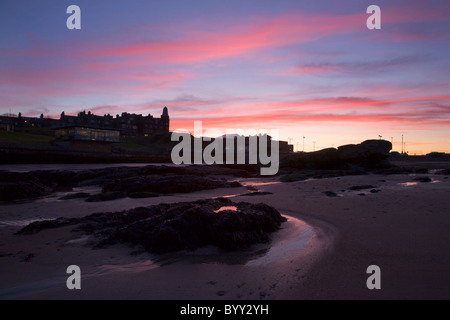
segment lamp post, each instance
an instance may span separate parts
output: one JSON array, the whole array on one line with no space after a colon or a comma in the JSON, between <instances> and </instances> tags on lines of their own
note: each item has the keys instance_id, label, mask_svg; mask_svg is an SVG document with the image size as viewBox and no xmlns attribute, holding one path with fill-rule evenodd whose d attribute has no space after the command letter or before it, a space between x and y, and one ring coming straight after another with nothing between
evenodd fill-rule
<instances>
[{"instance_id":1,"label":"lamp post","mask_svg":"<svg viewBox=\"0 0 450 320\"><path fill-rule=\"evenodd\" d=\"M407 154L406 147L406 142L404 142L403 133L402 136L402 154Z\"/></svg>"}]
</instances>

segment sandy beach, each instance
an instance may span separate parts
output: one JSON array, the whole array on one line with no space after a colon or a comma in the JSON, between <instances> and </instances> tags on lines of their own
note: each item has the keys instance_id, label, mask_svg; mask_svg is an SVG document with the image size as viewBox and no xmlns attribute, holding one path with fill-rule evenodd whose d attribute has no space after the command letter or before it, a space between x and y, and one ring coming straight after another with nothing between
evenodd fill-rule
<instances>
[{"instance_id":1,"label":"sandy beach","mask_svg":"<svg viewBox=\"0 0 450 320\"><path fill-rule=\"evenodd\" d=\"M450 299L450 211L450 183L447 175L416 174L347 176L282 183L277 178L255 179L237 179L245 186L252 186L269 194L257 196L241 196L248 192L248 188L218 189L144 199L127 198L104 202L85 202L80 199L60 201L61 193L33 201L1 205L0 236L0 299L263 299L271 300L314 299ZM271 243L253 246L244 252L224 253L212 248L156 256L125 245L120 245L94 250L87 245L91 239L70 227L44 230L34 235L13 235L22 227L31 221L61 217L81 217L92 213L118 211L140 206L202 199L227 196L234 202L266 203L290 219L272 237ZM81 269L81 290L68 290L66 286L66 267L77 264ZM366 288L367 268L371 265L378 265L381 270L381 290L370 290ZM433 180L427 183L413 180L423 175ZM369 186L374 187L360 190L349 190L355 186ZM96 191L94 186L75 191Z\"/></svg>"},{"instance_id":2,"label":"sandy beach","mask_svg":"<svg viewBox=\"0 0 450 320\"><path fill-rule=\"evenodd\" d=\"M248 305L253 312L280 320L307 316L301 301L335 300L450 300L450 12L450 0L355 1L258 0L86 1L0 1L0 300L144 300L146 317L213 317L207 305L216 307L215 317L243 315L245 311L226 313L224 307ZM35 317L51 310L29 309Z\"/></svg>"}]
</instances>

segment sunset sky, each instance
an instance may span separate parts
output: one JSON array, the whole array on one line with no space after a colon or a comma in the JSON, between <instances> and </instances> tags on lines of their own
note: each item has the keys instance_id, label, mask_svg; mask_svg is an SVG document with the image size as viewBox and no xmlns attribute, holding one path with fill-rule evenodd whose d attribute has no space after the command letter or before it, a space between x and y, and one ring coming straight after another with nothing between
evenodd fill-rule
<instances>
[{"instance_id":1,"label":"sunset sky","mask_svg":"<svg viewBox=\"0 0 450 320\"><path fill-rule=\"evenodd\" d=\"M171 122L170 129L193 129L194 120L203 120L203 128L234 129L279 129L281 139L298 143L300 151L305 135L305 151L319 149L381 137L394 143L394 150L400 151L403 133L409 154L423 154L433 151L450 152L450 1L410 1L348 0L344 1L262 0L170 0L162 1L140 0L121 1L63 0L41 1L1 0L0 5L0 114L21 112L25 116L59 117L59 113L74 114L84 110L100 115L126 112L161 116L163 106L168 106ZM67 7L73 3L81 7L81 30L66 29ZM367 7L376 3L381 9L381 30L370 30L366 27Z\"/></svg>"}]
</instances>

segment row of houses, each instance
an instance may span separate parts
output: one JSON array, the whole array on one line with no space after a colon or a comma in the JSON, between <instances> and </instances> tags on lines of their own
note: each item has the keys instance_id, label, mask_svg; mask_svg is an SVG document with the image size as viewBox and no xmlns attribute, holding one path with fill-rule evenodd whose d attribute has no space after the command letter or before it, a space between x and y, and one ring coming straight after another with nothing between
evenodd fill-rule
<instances>
[{"instance_id":1,"label":"row of houses","mask_svg":"<svg viewBox=\"0 0 450 320\"><path fill-rule=\"evenodd\" d=\"M53 130L56 139L54 143L58 148L66 150L89 151L103 151L108 152L112 150L109 144L120 142L122 136L155 136L164 135L169 133L169 116L167 107L164 107L162 114L160 118L156 118L150 115L146 116L131 114L125 112L120 116L113 117L109 114L102 116L97 116L90 112L80 112L77 116L61 114L60 119L45 118L42 114L40 117L24 117L20 114L16 117L10 117L0 116L0 130L9 131L13 131L15 127L27 128L29 127L48 128ZM251 153L258 152L260 137L246 137L236 135L221 138L232 139L236 157L238 152L245 154L247 159ZM278 141L279 151L280 154L287 154L293 152L293 145L289 144L285 141ZM271 137L267 136L267 147L269 154L271 151ZM211 142L203 141L202 146L204 148L216 139L212 139ZM228 153L227 144L224 144L223 154ZM256 148L251 147L251 141L257 141Z\"/></svg>"},{"instance_id":2,"label":"row of houses","mask_svg":"<svg viewBox=\"0 0 450 320\"><path fill-rule=\"evenodd\" d=\"M14 132L14 123L12 119L13 118L5 117L0 117L0 131Z\"/></svg>"},{"instance_id":3,"label":"row of houses","mask_svg":"<svg viewBox=\"0 0 450 320\"><path fill-rule=\"evenodd\" d=\"M97 132L116 131L125 136L154 136L168 134L169 132L170 120L167 107L164 107L162 114L160 118L150 115L144 116L140 114L132 114L125 112L114 117L109 114L102 116L95 115L89 111L84 111L80 112L75 116L66 114L62 112L59 119L45 118L42 113L40 117L25 117L20 113L15 117L0 116L0 130L13 131L15 127L29 127L48 128L68 132L71 130L63 130L70 128L83 128L86 130L76 130L79 132L88 132L87 137L93 132Z\"/></svg>"}]
</instances>

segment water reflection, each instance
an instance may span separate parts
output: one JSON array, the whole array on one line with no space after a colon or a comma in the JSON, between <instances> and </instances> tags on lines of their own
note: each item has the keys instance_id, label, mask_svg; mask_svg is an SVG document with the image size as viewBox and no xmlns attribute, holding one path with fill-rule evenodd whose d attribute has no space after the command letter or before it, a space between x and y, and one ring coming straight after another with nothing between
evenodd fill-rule
<instances>
[{"instance_id":1,"label":"water reflection","mask_svg":"<svg viewBox=\"0 0 450 320\"><path fill-rule=\"evenodd\" d=\"M224 211L237 211L237 207L235 206L223 206L217 210L214 211L214 213L218 213Z\"/></svg>"},{"instance_id":2,"label":"water reflection","mask_svg":"<svg viewBox=\"0 0 450 320\"><path fill-rule=\"evenodd\" d=\"M407 187L414 186L418 184L418 182L407 182L403 183L398 183L401 185L405 187Z\"/></svg>"},{"instance_id":3,"label":"water reflection","mask_svg":"<svg viewBox=\"0 0 450 320\"><path fill-rule=\"evenodd\" d=\"M182 261L190 261L191 263L210 264L242 265L249 266L259 266L274 263L282 263L295 257L302 253L303 248L313 235L312 228L304 222L298 219L289 216L285 216L288 220L282 224L281 229L272 234L268 243L257 244L253 245L246 249L238 251L225 251L212 246L200 248L193 251L186 250L173 253L169 253L157 256L152 260L162 266Z\"/></svg>"}]
</instances>

